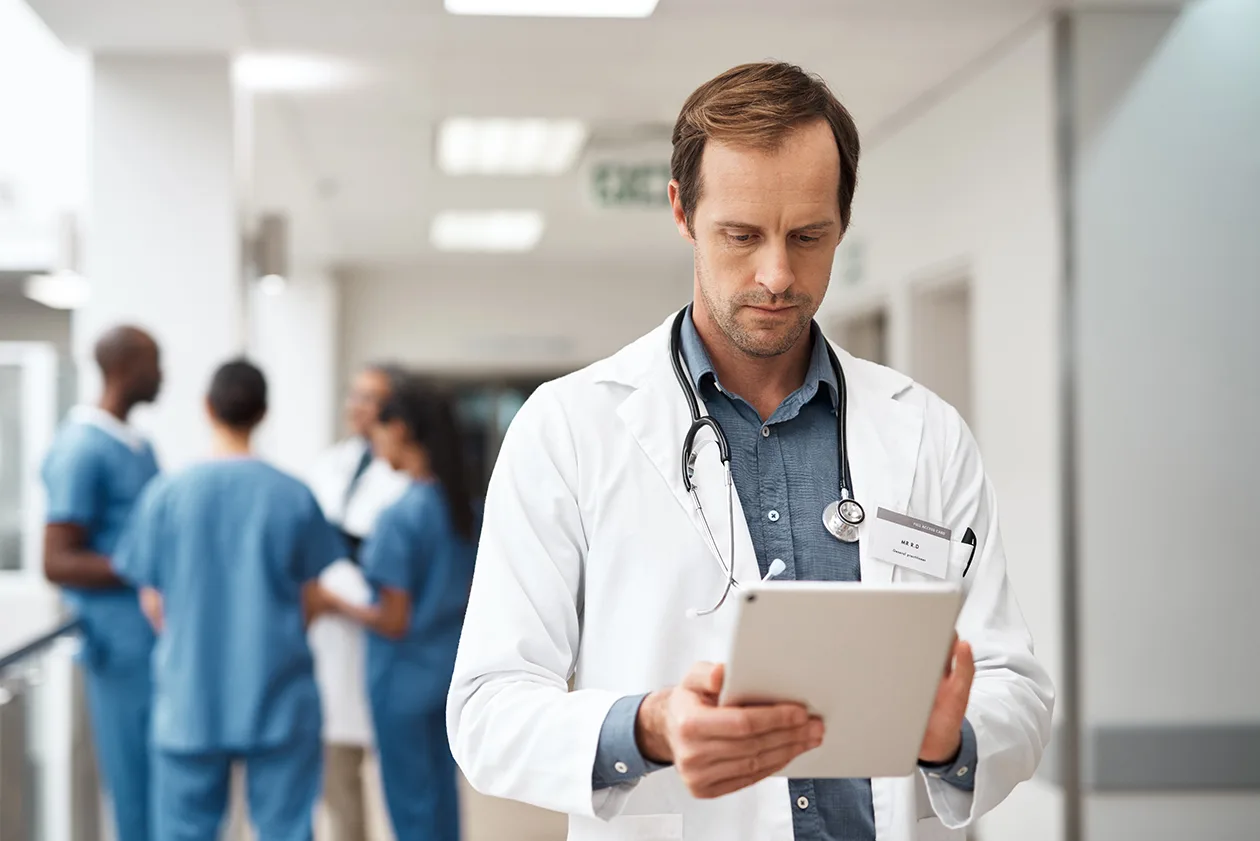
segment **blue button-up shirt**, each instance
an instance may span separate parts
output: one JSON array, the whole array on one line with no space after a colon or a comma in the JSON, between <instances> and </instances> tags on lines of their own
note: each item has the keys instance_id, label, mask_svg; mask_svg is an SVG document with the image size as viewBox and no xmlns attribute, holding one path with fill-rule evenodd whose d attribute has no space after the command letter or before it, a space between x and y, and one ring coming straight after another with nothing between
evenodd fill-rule
<instances>
[{"instance_id":1,"label":"blue button-up shirt","mask_svg":"<svg viewBox=\"0 0 1260 841\"><path fill-rule=\"evenodd\" d=\"M731 447L731 471L763 577L775 559L786 565L778 579L860 581L859 544L838 541L823 525L822 512L839 494L839 462L835 420L840 387L828 356L826 342L816 324L811 327L812 355L805 381L764 422L748 401L723 389L691 318L686 318L682 328L681 351L693 383L711 415L721 424ZM825 841L872 841L876 838L870 781L866 779L793 779L789 783L795 838ZM637 748L633 727L643 695L621 698L610 711L601 730L592 782L596 789L634 780L661 767L646 761ZM973 789L977 754L973 730L964 722L962 748L953 763L926 769L962 790Z\"/></svg>"}]
</instances>

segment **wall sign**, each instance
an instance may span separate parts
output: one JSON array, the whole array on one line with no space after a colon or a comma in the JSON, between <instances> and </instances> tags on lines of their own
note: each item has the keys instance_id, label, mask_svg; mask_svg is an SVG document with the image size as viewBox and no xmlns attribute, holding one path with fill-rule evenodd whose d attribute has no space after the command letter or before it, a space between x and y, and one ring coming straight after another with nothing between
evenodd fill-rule
<instances>
[{"instance_id":1,"label":"wall sign","mask_svg":"<svg viewBox=\"0 0 1260 841\"><path fill-rule=\"evenodd\" d=\"M669 207L667 187L670 181L669 163L618 162L606 161L595 163L591 170L591 192L595 204L602 208L635 208L656 209Z\"/></svg>"}]
</instances>

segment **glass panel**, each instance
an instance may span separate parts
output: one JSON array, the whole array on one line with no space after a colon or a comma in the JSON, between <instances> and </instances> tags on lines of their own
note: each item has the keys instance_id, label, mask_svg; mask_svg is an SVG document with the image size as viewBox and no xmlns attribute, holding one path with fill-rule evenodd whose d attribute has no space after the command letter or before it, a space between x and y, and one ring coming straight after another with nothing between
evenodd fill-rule
<instances>
[{"instance_id":1,"label":"glass panel","mask_svg":"<svg viewBox=\"0 0 1260 841\"><path fill-rule=\"evenodd\" d=\"M24 505L22 413L21 403L23 371L20 366L0 363L0 571L13 571L21 569Z\"/></svg>"}]
</instances>

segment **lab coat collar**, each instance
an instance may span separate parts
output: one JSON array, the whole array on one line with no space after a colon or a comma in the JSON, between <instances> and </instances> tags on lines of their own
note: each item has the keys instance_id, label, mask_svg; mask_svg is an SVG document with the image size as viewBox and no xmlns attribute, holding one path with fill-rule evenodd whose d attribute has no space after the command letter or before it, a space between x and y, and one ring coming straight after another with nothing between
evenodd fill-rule
<instances>
[{"instance_id":1,"label":"lab coat collar","mask_svg":"<svg viewBox=\"0 0 1260 841\"><path fill-rule=\"evenodd\" d=\"M79 405L72 408L69 414L70 420L98 428L135 452L142 452L146 445L146 440L136 429L98 406L88 405Z\"/></svg>"},{"instance_id":2,"label":"lab coat collar","mask_svg":"<svg viewBox=\"0 0 1260 841\"><path fill-rule=\"evenodd\" d=\"M856 498L865 508L867 517L860 546L862 580L874 583L892 581L893 566L868 557L869 529L879 507L905 513L913 482L923 426L922 412L915 404L897 399L915 385L909 377L874 363L855 358L839 347L834 348L845 374L848 392L848 453L853 474ZM597 383L616 383L634 389L619 405L619 415L703 537L707 533L681 480L681 448L691 420L686 401L678 390L669 359L669 336L673 314L659 327L593 367L591 374ZM709 522L719 541L725 541L725 492L715 456L698 460L696 481ZM755 579L757 567L745 517L736 517L736 574L740 581Z\"/></svg>"}]
</instances>

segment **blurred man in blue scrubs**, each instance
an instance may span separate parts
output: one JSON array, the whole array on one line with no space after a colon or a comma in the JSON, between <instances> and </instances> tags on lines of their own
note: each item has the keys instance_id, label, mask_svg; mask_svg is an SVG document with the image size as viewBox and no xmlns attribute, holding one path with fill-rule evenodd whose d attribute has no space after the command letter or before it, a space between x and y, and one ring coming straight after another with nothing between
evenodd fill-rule
<instances>
[{"instance_id":1,"label":"blurred man in blue scrubs","mask_svg":"<svg viewBox=\"0 0 1260 841\"><path fill-rule=\"evenodd\" d=\"M65 588L66 600L82 621L83 661L90 716L104 788L111 795L118 841L157 841L149 832L149 795L150 658L154 637L140 610L136 592L116 575L110 561L137 498L159 470L151 445L126 421L135 405L154 401L161 386L159 349L152 337L140 329L123 326L108 331L97 343L94 356L103 376L103 392L97 405L76 407L57 435L42 469L47 492L44 567L48 580Z\"/></svg>"},{"instance_id":2,"label":"blurred man in blue scrubs","mask_svg":"<svg viewBox=\"0 0 1260 841\"><path fill-rule=\"evenodd\" d=\"M447 742L444 711L473 573L476 524L462 458L462 447L449 401L412 380L396 385L372 430L372 450L411 480L400 499L382 513L361 551L362 569L376 596L373 605L353 605L324 590L316 596L321 608L334 610L365 625L370 631L367 650L368 690L386 803L397 841L459 841L457 770Z\"/></svg>"},{"instance_id":3,"label":"blurred man in blue scrubs","mask_svg":"<svg viewBox=\"0 0 1260 841\"><path fill-rule=\"evenodd\" d=\"M317 576L345 552L338 532L328 523L307 486L256 458L251 451L251 435L266 413L267 387L261 371L244 360L223 365L213 376L207 401L214 437L213 459L153 483L144 493L114 561L119 574L140 587L145 612L159 634L154 657L153 766L154 837L156 841L215 841L226 811L232 763L240 761L246 766L249 813L262 841L311 841L312 814L321 784L321 713L311 654L306 641L306 595Z\"/></svg>"}]
</instances>

